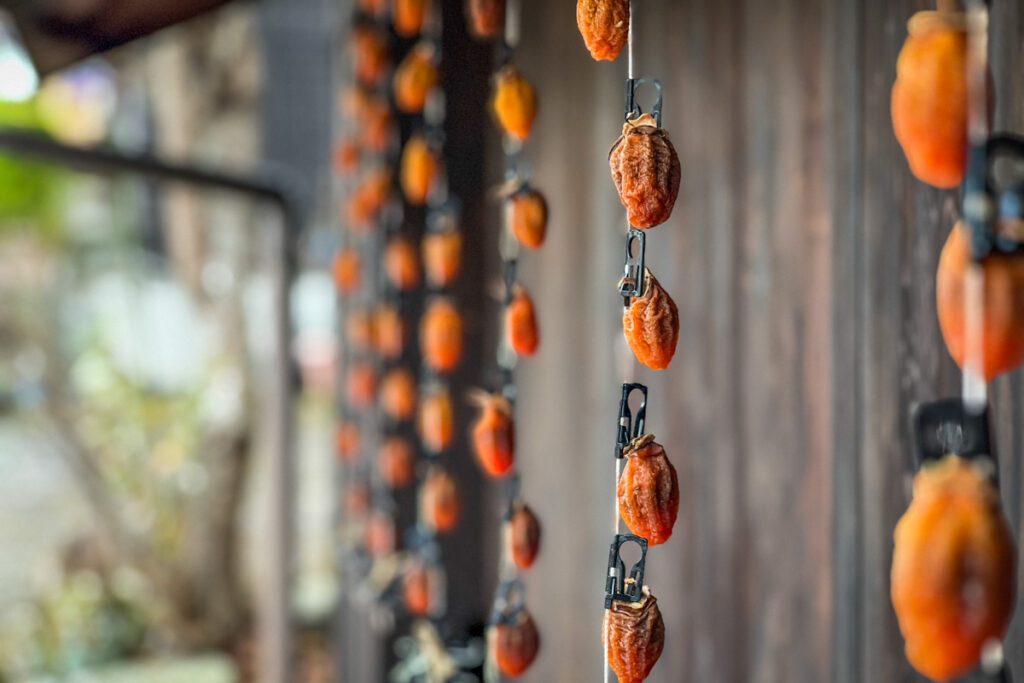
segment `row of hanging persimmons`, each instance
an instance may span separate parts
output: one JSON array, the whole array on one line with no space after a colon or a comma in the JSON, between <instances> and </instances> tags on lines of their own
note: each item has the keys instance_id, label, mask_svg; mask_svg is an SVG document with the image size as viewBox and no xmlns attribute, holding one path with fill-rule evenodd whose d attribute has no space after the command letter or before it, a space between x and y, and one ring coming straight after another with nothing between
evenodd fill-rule
<instances>
[{"instance_id":1,"label":"row of hanging persimmons","mask_svg":"<svg viewBox=\"0 0 1024 683\"><path fill-rule=\"evenodd\" d=\"M335 149L335 169L351 181L352 190L345 201L342 220L352 234L365 236L378 228L387 205L392 199L396 169L388 164L388 152L398 139L396 113L422 115L432 91L440 85L440 63L435 44L423 39L397 64L392 64L393 42L386 28L388 19L399 38L416 39L431 13L429 0L361 0L359 8L366 21L358 21L353 28L350 50L357 85L346 92L341 106L355 133L341 141ZM344 400L350 410L366 412L376 409L396 423L414 422L426 451L441 454L453 445L456 429L451 393L436 386L420 387L409 369L393 368L378 381L378 363L367 360L352 362L345 372ZM419 247L407 236L393 236L384 247L381 264L388 283L397 292L410 294L426 284L433 292L453 286L461 271L463 238L455 224L426 232ZM471 443L482 472L495 479L509 475L515 464L515 429L510 405L502 396L472 392L481 412L471 431ZM411 326L393 303L381 302L372 307L352 310L344 324L347 347L389 363L401 359L412 336ZM431 297L418 329L421 360L432 373L446 377L457 369L463 354L463 313L450 297ZM397 166L398 187L408 205L423 207L443 180L443 153L426 135L414 134L405 144ZM530 134L537 107L534 89L516 69L506 66L495 77L492 111L502 131L522 141ZM537 250L546 239L548 207L541 193L524 184L502 195L507 223L521 245ZM460 512L455 481L446 473L426 477L420 496L420 519L438 534L455 528ZM395 522L385 511L371 511L370 490L360 485L347 493L346 509L351 516L371 513L365 527L364 545L370 556L385 561L396 552ZM375 460L380 481L393 490L409 487L416 477L416 449L399 435L384 439ZM539 552L540 525L528 506L517 506L503 535L507 555L519 570L532 566ZM506 306L504 327L509 346L520 356L533 355L540 346L533 301L519 289ZM504 673L517 676L530 665L539 645L534 628L532 651L520 628L498 627L496 660ZM342 298L353 298L364 286L363 252L347 246L336 257L332 274ZM467 1L467 15L473 35L488 41L502 35L505 2ZM414 616L435 614L429 577L420 564L405 573L403 592L406 609ZM363 455L357 422L348 420L338 425L337 450L344 461L356 463Z\"/></svg>"},{"instance_id":2,"label":"row of hanging persimmons","mask_svg":"<svg viewBox=\"0 0 1024 683\"><path fill-rule=\"evenodd\" d=\"M987 647L1002 644L1014 609L1016 551L1012 532L1002 510L993 468L949 454L937 462L925 464L915 476L912 502L895 529L891 584L892 601L905 642L907 659L918 672L938 682L965 676L978 666ZM969 141L969 38L965 14L946 3L937 11L920 11L909 20L907 38L898 58L891 104L893 127L914 176L935 188L952 189L960 185L967 174ZM1017 255L993 254L978 263L983 279L980 302L969 301L968 274L973 266L970 229L962 219L953 227L940 256L936 284L938 320L947 349L961 368L980 359L980 372L986 382L1017 368L1024 360L1024 259ZM980 349L968 349L968 309L978 303L982 305Z\"/></svg>"}]
</instances>

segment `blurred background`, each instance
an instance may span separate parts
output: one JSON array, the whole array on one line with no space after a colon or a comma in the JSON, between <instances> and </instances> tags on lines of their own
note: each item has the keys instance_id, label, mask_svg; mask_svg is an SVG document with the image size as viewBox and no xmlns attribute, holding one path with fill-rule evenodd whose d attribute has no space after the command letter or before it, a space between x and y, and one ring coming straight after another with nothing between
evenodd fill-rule
<instances>
[{"instance_id":1,"label":"blurred background","mask_svg":"<svg viewBox=\"0 0 1024 683\"><path fill-rule=\"evenodd\" d=\"M281 183L302 224L271 197L110 172L0 151L0 682L78 681L187 683L381 681L408 655L409 620L373 605L348 569L335 430L338 364L345 351L330 266L341 239L339 179L331 165L342 91L352 69L345 47L353 8L347 0L178 1L8 0L0 3L0 132L16 130L77 147L99 147ZM665 120L683 164L682 193L672 221L651 235L650 265L680 306L682 337L672 369L638 376L652 388L647 421L680 472L682 504L674 540L651 551L647 576L666 618L667 650L649 681L810 682L914 681L887 595L892 529L908 500L910 403L956 393L960 376L941 343L934 310L934 274L941 244L956 216L956 197L913 180L890 129L889 94L907 17L931 4L912 0L639 1L636 20L638 69L665 84ZM578 37L573 3L524 0L518 64L540 92L540 115L524 161L551 204L549 243L521 266L538 306L543 350L519 370L518 445L524 489L545 527L542 554L526 581L543 648L524 681L596 681L601 674L600 623L613 502L612 450L617 417L623 213L608 176L607 154L621 127L623 66L593 63ZM462 200L466 264L456 294L466 317L466 354L457 382L463 389L491 382L496 342L499 210L487 193L503 176L502 148L486 110L495 50L467 36L462 0L444 0L442 78L448 101L445 151L451 191ZM465 446L472 410L459 396L456 474L466 510L457 532L442 542L449 587L444 634L471 663L487 622L496 580L502 489L483 480ZM991 3L996 129L1024 127L1024 7L1014 0ZM1024 403L1019 372L993 385L997 437L1002 454L1019 451ZM1007 512L1019 539L1024 473L1017 458L1005 458L1001 483ZM1006 645L1011 663L1024 667L1024 634L1015 624ZM396 501L407 517L416 497L409 491Z\"/></svg>"}]
</instances>

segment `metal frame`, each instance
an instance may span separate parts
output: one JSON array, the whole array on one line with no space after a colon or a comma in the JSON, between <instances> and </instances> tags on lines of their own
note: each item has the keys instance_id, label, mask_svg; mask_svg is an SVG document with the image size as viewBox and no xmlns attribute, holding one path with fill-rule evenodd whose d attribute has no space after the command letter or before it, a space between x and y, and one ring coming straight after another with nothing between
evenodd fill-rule
<instances>
[{"instance_id":1,"label":"metal frame","mask_svg":"<svg viewBox=\"0 0 1024 683\"><path fill-rule=\"evenodd\" d=\"M291 680L293 653L292 633L293 627L290 611L293 479L291 463L293 448L293 412L295 384L290 348L292 343L290 292L295 273L296 245L304 220L302 205L293 185L279 172L268 172L250 176L232 175L192 166L169 163L150 155L122 153L103 148L82 148L59 143L30 132L0 128L0 153L8 153L97 175L134 175L162 182L180 183L206 189L218 189L268 201L279 209L283 220L274 231L274 248L280 256L273 263L272 282L274 302L275 373L270 396L269 427L272 449L270 479L269 525L263 537L264 567L268 576L267 584L258 591L257 626L259 630L261 679L266 683L281 683Z\"/></svg>"}]
</instances>

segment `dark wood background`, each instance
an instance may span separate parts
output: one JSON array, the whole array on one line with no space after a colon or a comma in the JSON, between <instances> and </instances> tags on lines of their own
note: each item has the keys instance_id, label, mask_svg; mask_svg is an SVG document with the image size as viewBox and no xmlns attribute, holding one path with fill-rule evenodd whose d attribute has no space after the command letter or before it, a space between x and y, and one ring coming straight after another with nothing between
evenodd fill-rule
<instances>
[{"instance_id":1,"label":"dark wood background","mask_svg":"<svg viewBox=\"0 0 1024 683\"><path fill-rule=\"evenodd\" d=\"M934 304L934 273L941 245L956 216L958 194L929 189L911 177L893 136L889 116L889 92L908 17L929 3L903 0L638 0L638 72L663 79L666 123L683 161L683 191L672 221L648 234L650 266L679 303L682 321L680 349L670 371L639 374L652 390L649 427L665 444L682 477L683 503L674 538L651 552L649 580L665 615L669 641L651 683L887 682L917 680L908 667L888 595L892 529L908 500L909 405L958 391L958 376L940 340ZM621 125L624 65L591 62L576 31L573 1L525 0L521 65L542 92L542 113L527 153L538 183L550 196L554 220L546 247L524 258L525 277L540 305L543 350L521 368L521 449L526 491L545 522L543 558L529 577L530 603L544 632L544 652L524 681L600 681L601 593L612 515L612 448L619 379L614 367L621 309L614 287L622 268L624 217L610 180L605 156ZM992 22L997 128L1023 131L1021 75L1024 11L1019 0L994 0ZM1016 375L993 386L1006 509L1017 530L1021 519L1021 380ZM1024 633L1015 625L1008 641L1011 660L1024 675Z\"/></svg>"}]
</instances>

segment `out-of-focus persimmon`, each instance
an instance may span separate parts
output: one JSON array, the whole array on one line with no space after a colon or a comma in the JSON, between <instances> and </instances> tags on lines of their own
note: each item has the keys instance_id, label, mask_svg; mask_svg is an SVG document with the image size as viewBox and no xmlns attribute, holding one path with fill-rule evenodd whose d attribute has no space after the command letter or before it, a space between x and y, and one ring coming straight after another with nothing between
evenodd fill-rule
<instances>
[{"instance_id":1,"label":"out-of-focus persimmon","mask_svg":"<svg viewBox=\"0 0 1024 683\"><path fill-rule=\"evenodd\" d=\"M489 40L500 37L505 28L506 10L506 0L467 0L466 5L467 22L471 35L480 40Z\"/></svg>"},{"instance_id":2,"label":"out-of-focus persimmon","mask_svg":"<svg viewBox=\"0 0 1024 683\"><path fill-rule=\"evenodd\" d=\"M357 362L349 367L346 374L346 397L350 407L363 409L372 407L376 397L377 385L377 376L373 366L367 363Z\"/></svg>"},{"instance_id":3,"label":"out-of-focus persimmon","mask_svg":"<svg viewBox=\"0 0 1024 683\"><path fill-rule=\"evenodd\" d=\"M347 175L353 172L358 168L361 157L361 150L357 141L350 137L340 141L335 147L333 157L333 166L336 172L340 174Z\"/></svg>"},{"instance_id":4,"label":"out-of-focus persimmon","mask_svg":"<svg viewBox=\"0 0 1024 683\"><path fill-rule=\"evenodd\" d=\"M421 440L426 448L433 453L440 453L444 451L451 445L454 438L454 410L451 396L445 388L439 387L430 390L420 401L418 421L418 428Z\"/></svg>"},{"instance_id":5,"label":"out-of-focus persimmon","mask_svg":"<svg viewBox=\"0 0 1024 683\"><path fill-rule=\"evenodd\" d=\"M384 260L385 271L389 281L397 290L405 292L414 290L421 282L421 270L418 251L411 241L404 237L395 237L390 240L385 249Z\"/></svg>"},{"instance_id":6,"label":"out-of-focus persimmon","mask_svg":"<svg viewBox=\"0 0 1024 683\"><path fill-rule=\"evenodd\" d=\"M516 503L510 519L506 522L505 533L506 552L518 569L524 570L532 567L539 553L541 536L541 529L539 521L530 507L521 503Z\"/></svg>"},{"instance_id":7,"label":"out-of-focus persimmon","mask_svg":"<svg viewBox=\"0 0 1024 683\"><path fill-rule=\"evenodd\" d=\"M407 142L402 154L401 165L401 183L404 195L410 204L416 206L423 206L429 197L437 181L439 169L439 162L436 154L430 147L425 138L417 135L413 137Z\"/></svg>"},{"instance_id":8,"label":"out-of-focus persimmon","mask_svg":"<svg viewBox=\"0 0 1024 683\"><path fill-rule=\"evenodd\" d=\"M357 231L365 231L371 227L391 194L391 174L385 167L373 171L364 178L355 189L346 206L346 218L351 228Z\"/></svg>"},{"instance_id":9,"label":"out-of-focus persimmon","mask_svg":"<svg viewBox=\"0 0 1024 683\"><path fill-rule=\"evenodd\" d=\"M394 139L395 123L391 110L386 100L382 98L371 98L366 104L359 120L361 124L361 142L368 151L379 153L386 152Z\"/></svg>"},{"instance_id":10,"label":"out-of-focus persimmon","mask_svg":"<svg viewBox=\"0 0 1024 683\"><path fill-rule=\"evenodd\" d=\"M346 340L351 348L359 352L370 351L374 346L374 317L371 312L364 310L352 310L346 318Z\"/></svg>"},{"instance_id":11,"label":"out-of-focus persimmon","mask_svg":"<svg viewBox=\"0 0 1024 683\"><path fill-rule=\"evenodd\" d=\"M393 9L393 21L396 33L405 38L415 38L421 33L430 4L429 0L394 0Z\"/></svg>"},{"instance_id":12,"label":"out-of-focus persimmon","mask_svg":"<svg viewBox=\"0 0 1024 683\"><path fill-rule=\"evenodd\" d=\"M457 525L461 509L461 502L457 485L453 477L441 468L432 467L424 481L420 499L422 520L430 528L439 533L444 533L452 530Z\"/></svg>"},{"instance_id":13,"label":"out-of-focus persimmon","mask_svg":"<svg viewBox=\"0 0 1024 683\"><path fill-rule=\"evenodd\" d=\"M510 136L520 141L524 141L530 136L537 111L537 99L535 89L514 66L506 66L496 75L492 103L492 109L501 128Z\"/></svg>"},{"instance_id":14,"label":"out-of-focus persimmon","mask_svg":"<svg viewBox=\"0 0 1024 683\"><path fill-rule=\"evenodd\" d=\"M375 313L375 330L376 350L382 358L390 360L400 358L404 350L407 337L406 323L397 308L388 304L380 304Z\"/></svg>"},{"instance_id":15,"label":"out-of-focus persimmon","mask_svg":"<svg viewBox=\"0 0 1024 683\"><path fill-rule=\"evenodd\" d=\"M1015 369L1024 363L1024 259L1016 255L992 254L981 263L983 307L981 320L980 371L986 380ZM961 368L975 361L972 357L972 350L967 348L967 316L965 295L967 278L973 264L968 229L959 222L952 231L941 253L937 274L936 293L939 323L946 346L953 358Z\"/></svg>"},{"instance_id":16,"label":"out-of-focus persimmon","mask_svg":"<svg viewBox=\"0 0 1024 683\"><path fill-rule=\"evenodd\" d=\"M363 515L369 510L370 502L370 492L368 487L362 482L352 482L346 487L344 498L344 512L348 515L353 517Z\"/></svg>"},{"instance_id":17,"label":"out-of-focus persimmon","mask_svg":"<svg viewBox=\"0 0 1024 683\"><path fill-rule=\"evenodd\" d=\"M543 195L528 185L524 185L505 199L506 220L515 237L524 246L531 249L539 249L543 244L546 236L548 220L548 205Z\"/></svg>"},{"instance_id":18,"label":"out-of-focus persimmon","mask_svg":"<svg viewBox=\"0 0 1024 683\"><path fill-rule=\"evenodd\" d=\"M511 469L515 460L515 431L511 406L505 398L499 395L479 395L474 397L481 410L480 414L472 429L471 438L476 457L481 467L488 476L495 478L504 477Z\"/></svg>"},{"instance_id":19,"label":"out-of-focus persimmon","mask_svg":"<svg viewBox=\"0 0 1024 683\"><path fill-rule=\"evenodd\" d=\"M891 95L891 113L895 134L904 151L912 172L919 180L940 188L953 188L960 184L964 176L967 162L968 90L967 77L967 35L962 16L930 11L917 13L908 24L909 35L898 57L897 76Z\"/></svg>"},{"instance_id":20,"label":"out-of-focus persimmon","mask_svg":"<svg viewBox=\"0 0 1024 683\"><path fill-rule=\"evenodd\" d=\"M386 13L388 5L388 0L359 0L359 9L366 14L377 18L381 17Z\"/></svg>"},{"instance_id":21,"label":"out-of-focus persimmon","mask_svg":"<svg viewBox=\"0 0 1024 683\"><path fill-rule=\"evenodd\" d=\"M351 248L343 248L336 254L332 268L332 274L337 290L344 295L350 295L358 289L361 283L361 259L358 251Z\"/></svg>"},{"instance_id":22,"label":"out-of-focus persimmon","mask_svg":"<svg viewBox=\"0 0 1024 683\"><path fill-rule=\"evenodd\" d=\"M428 283L434 287L443 287L453 283L461 271L463 239L461 233L454 230L446 230L439 232L431 232L424 236L422 247L425 271Z\"/></svg>"},{"instance_id":23,"label":"out-of-focus persimmon","mask_svg":"<svg viewBox=\"0 0 1024 683\"><path fill-rule=\"evenodd\" d=\"M346 462L352 462L357 458L360 452L361 444L361 435L359 427L356 423L349 420L344 420L337 425L336 434L336 449L339 457Z\"/></svg>"},{"instance_id":24,"label":"out-of-focus persimmon","mask_svg":"<svg viewBox=\"0 0 1024 683\"><path fill-rule=\"evenodd\" d=\"M535 309L532 299L521 286L516 286L511 300L506 309L505 322L505 328L509 346L519 355L525 357L535 355L539 345L539 332Z\"/></svg>"},{"instance_id":25,"label":"out-of-focus persimmon","mask_svg":"<svg viewBox=\"0 0 1024 683\"><path fill-rule=\"evenodd\" d=\"M402 583L404 604L410 615L420 617L428 615L431 609L432 583L431 572L422 560L414 559L406 568Z\"/></svg>"},{"instance_id":26,"label":"out-of-focus persimmon","mask_svg":"<svg viewBox=\"0 0 1024 683\"><path fill-rule=\"evenodd\" d=\"M356 77L363 85L372 87L380 83L387 71L390 59L389 54L389 48L386 36L377 28L364 24L354 28L352 34L352 55Z\"/></svg>"},{"instance_id":27,"label":"out-of-focus persimmon","mask_svg":"<svg viewBox=\"0 0 1024 683\"><path fill-rule=\"evenodd\" d=\"M411 50L399 65L394 75L394 91L396 105L400 111L409 114L423 113L429 94L440 82L440 72L437 65L435 48L430 43L421 43Z\"/></svg>"},{"instance_id":28,"label":"out-of-focus persimmon","mask_svg":"<svg viewBox=\"0 0 1024 683\"><path fill-rule=\"evenodd\" d=\"M427 366L439 373L450 373L457 367L462 357L463 345L463 330L462 317L451 301L447 299L436 299L428 305L423 317L420 330L421 352Z\"/></svg>"},{"instance_id":29,"label":"out-of-focus persimmon","mask_svg":"<svg viewBox=\"0 0 1024 683\"><path fill-rule=\"evenodd\" d=\"M936 681L947 681L963 676L977 666L987 642L1003 640L1015 605L1016 581L1016 553L1013 534L1002 512L998 492L982 467L952 455L923 467L915 477L912 503L895 528L891 581L892 601L906 645L907 658L917 671Z\"/></svg>"},{"instance_id":30,"label":"out-of-focus persimmon","mask_svg":"<svg viewBox=\"0 0 1024 683\"><path fill-rule=\"evenodd\" d=\"M413 418L416 411L417 391L415 378L409 370L404 368L396 368L388 372L382 380L380 390L380 400L382 409L386 415L397 421L406 421Z\"/></svg>"},{"instance_id":31,"label":"out-of-focus persimmon","mask_svg":"<svg viewBox=\"0 0 1024 683\"><path fill-rule=\"evenodd\" d=\"M371 557L378 559L385 557L395 551L396 536L395 521L391 516L381 511L375 511L367 521L364 532L364 540L367 551Z\"/></svg>"},{"instance_id":32,"label":"out-of-focus persimmon","mask_svg":"<svg viewBox=\"0 0 1024 683\"><path fill-rule=\"evenodd\" d=\"M402 437L392 436L385 439L381 445L378 454L378 470L382 481L391 488L396 489L403 488L409 485L413 480L415 472L415 451L409 441Z\"/></svg>"}]
</instances>

